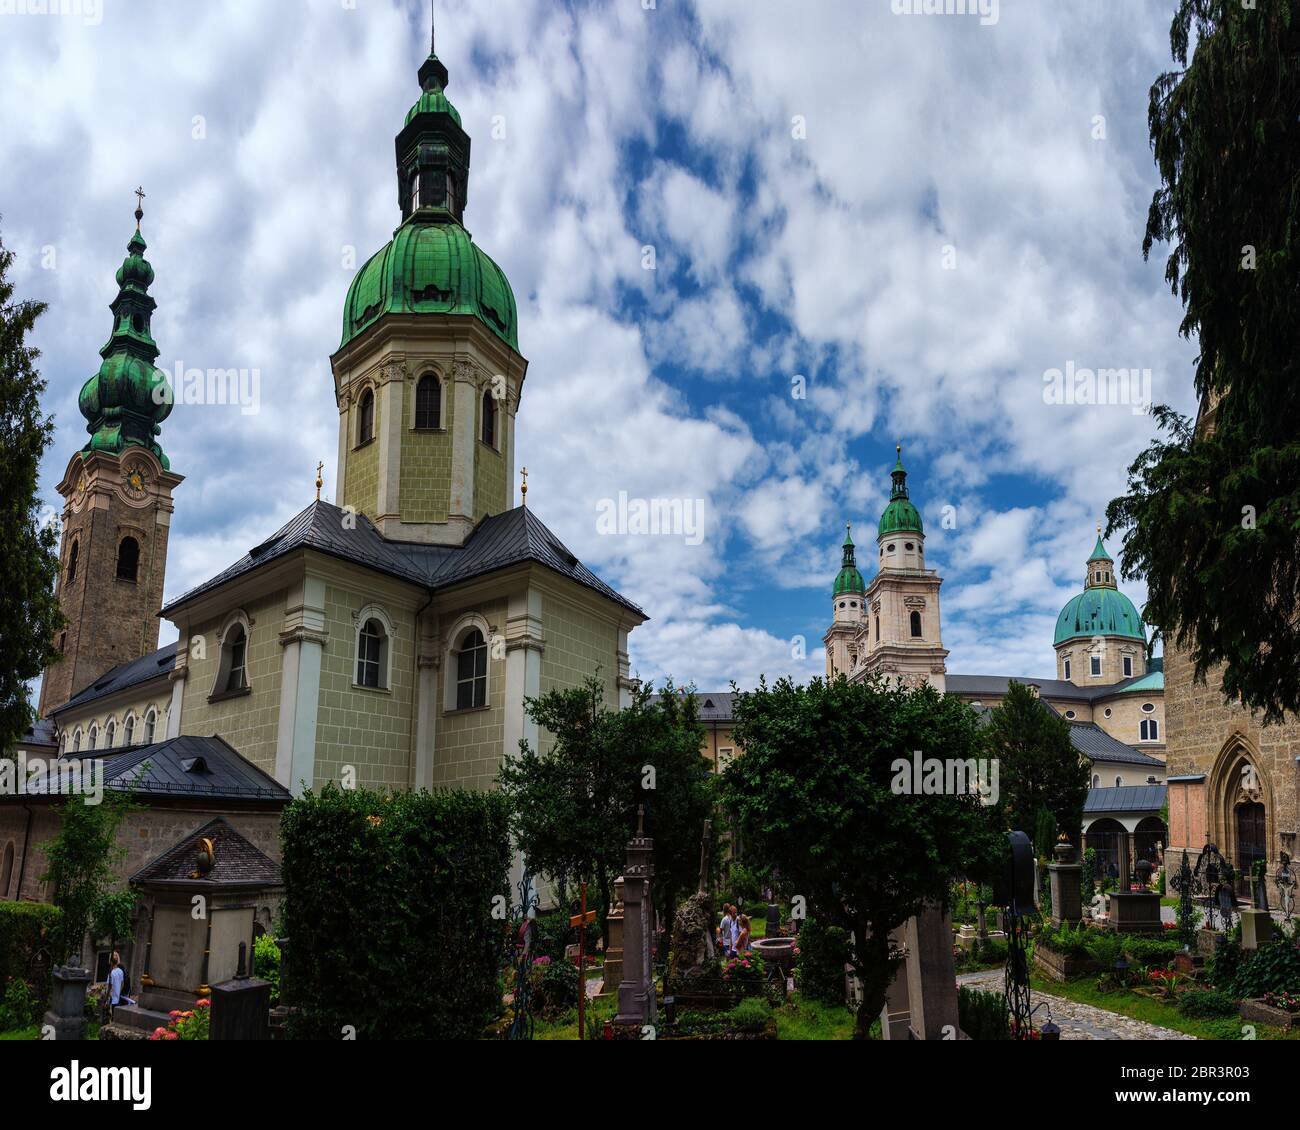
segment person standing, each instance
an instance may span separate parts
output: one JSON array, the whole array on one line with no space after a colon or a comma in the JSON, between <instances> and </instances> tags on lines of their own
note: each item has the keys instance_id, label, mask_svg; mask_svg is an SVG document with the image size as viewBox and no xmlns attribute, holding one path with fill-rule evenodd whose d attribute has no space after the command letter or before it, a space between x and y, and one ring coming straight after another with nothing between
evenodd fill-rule
<instances>
[{"instance_id":1,"label":"person standing","mask_svg":"<svg viewBox=\"0 0 1300 1130\"><path fill-rule=\"evenodd\" d=\"M737 954L746 954L750 947L751 927L749 917L741 913L738 918L737 929Z\"/></svg>"}]
</instances>

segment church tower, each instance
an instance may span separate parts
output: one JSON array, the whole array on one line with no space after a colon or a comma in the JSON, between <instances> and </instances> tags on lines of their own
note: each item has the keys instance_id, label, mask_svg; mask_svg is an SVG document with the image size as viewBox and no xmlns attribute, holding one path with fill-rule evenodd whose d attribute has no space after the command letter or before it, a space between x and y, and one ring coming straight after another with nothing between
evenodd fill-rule
<instances>
[{"instance_id":1,"label":"church tower","mask_svg":"<svg viewBox=\"0 0 1300 1130\"><path fill-rule=\"evenodd\" d=\"M519 351L515 296L502 270L473 240L463 224L468 195L471 144L458 112L445 95L449 73L432 48L418 73L421 91L395 141L397 197L401 221L391 241L364 264L348 289L341 345L331 359L339 417L337 502L368 516L387 538L459 546L480 519L514 507L514 425L527 364Z\"/></svg>"},{"instance_id":2,"label":"church tower","mask_svg":"<svg viewBox=\"0 0 1300 1130\"><path fill-rule=\"evenodd\" d=\"M842 566L833 586L832 624L823 638L826 654L826 677L831 679L841 674L849 676L858 662L859 649L858 636L865 621L865 583L855 561L855 548L851 535L851 526L846 526L846 537L842 547Z\"/></svg>"},{"instance_id":3,"label":"church tower","mask_svg":"<svg viewBox=\"0 0 1300 1130\"><path fill-rule=\"evenodd\" d=\"M82 388L78 401L91 439L71 460L57 489L64 499L58 596L67 624L56 642L62 657L45 669L39 711L43 718L111 668L157 650L173 489L184 480L173 472L157 438L172 407L172 392L163 373L154 366L159 350L151 335L151 318L157 304L147 291L155 278L140 229L143 211L136 207L136 229L127 246L127 256L115 277L120 291L110 307L114 319L110 338L100 351L102 364Z\"/></svg>"},{"instance_id":4,"label":"church tower","mask_svg":"<svg viewBox=\"0 0 1300 1130\"><path fill-rule=\"evenodd\" d=\"M910 500L899 444L897 448L890 500L878 523L878 571L866 589L866 622L863 637L865 642L863 665L866 673L880 673L891 679L900 676L911 686L928 681L943 692L945 685L947 651L941 646L939 592L942 580L934 570L925 567L923 524L918 510Z\"/></svg>"},{"instance_id":5,"label":"church tower","mask_svg":"<svg viewBox=\"0 0 1300 1130\"><path fill-rule=\"evenodd\" d=\"M1087 562L1083 592L1071 599L1059 614L1054 637L1058 678L1083 686L1104 686L1147 674L1146 631L1140 616L1130 599L1118 590L1112 558L1105 548L1098 523L1096 544Z\"/></svg>"}]
</instances>

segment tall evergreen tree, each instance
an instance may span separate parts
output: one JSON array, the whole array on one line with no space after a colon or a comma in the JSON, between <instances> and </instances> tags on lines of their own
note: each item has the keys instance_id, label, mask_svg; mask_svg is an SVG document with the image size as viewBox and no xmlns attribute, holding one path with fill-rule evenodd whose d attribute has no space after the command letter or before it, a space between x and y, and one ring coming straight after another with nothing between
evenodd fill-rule
<instances>
[{"instance_id":1,"label":"tall evergreen tree","mask_svg":"<svg viewBox=\"0 0 1300 1130\"><path fill-rule=\"evenodd\" d=\"M1162 433L1129 468L1129 492L1108 507L1109 527L1126 530L1123 557L1125 575L1146 577L1149 597L1144 616L1168 641L1189 652L1199 681L1221 666L1224 696L1262 710L1268 722L1300 706L1300 455L1300 164L1300 9L1292 3L1180 0L1171 28L1172 55L1181 68L1159 77L1151 89L1148 127L1162 182L1151 203L1143 250L1147 256L1157 241L1171 244L1165 276L1186 309L1180 332L1200 342L1194 380L1203 405L1199 428L1165 406L1153 410Z\"/></svg>"},{"instance_id":2,"label":"tall evergreen tree","mask_svg":"<svg viewBox=\"0 0 1300 1130\"><path fill-rule=\"evenodd\" d=\"M56 657L53 640L63 621L55 595L58 562L55 524L41 521L37 489L39 460L52 439L53 421L41 411L40 398L46 386L35 365L40 353L26 342L45 303L14 300L14 285L8 276L15 255L0 241L0 454L0 622L5 628L0 634L0 754L9 753L34 719L27 683Z\"/></svg>"},{"instance_id":3,"label":"tall evergreen tree","mask_svg":"<svg viewBox=\"0 0 1300 1130\"><path fill-rule=\"evenodd\" d=\"M1012 680L1002 704L990 711L986 734L990 756L998 760L999 805L1010 828L1030 834L1040 855L1050 852L1057 831L1063 831L1078 844L1091 767L1072 746L1069 722L1054 713L1024 685ZM1039 830L1040 812L1048 812L1057 827L1044 832ZM1047 836L1046 852L1041 840Z\"/></svg>"}]
</instances>

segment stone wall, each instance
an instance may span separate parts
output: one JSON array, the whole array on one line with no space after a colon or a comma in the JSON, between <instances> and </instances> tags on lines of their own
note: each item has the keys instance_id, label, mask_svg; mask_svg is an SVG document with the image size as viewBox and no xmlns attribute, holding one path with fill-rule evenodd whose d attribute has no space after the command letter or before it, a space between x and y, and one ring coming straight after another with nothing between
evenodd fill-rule
<instances>
[{"instance_id":1,"label":"stone wall","mask_svg":"<svg viewBox=\"0 0 1300 1130\"><path fill-rule=\"evenodd\" d=\"M450 680L454 680L454 656L444 654L438 673L437 723L433 770L434 785L478 789L492 788L503 754L505 735L505 657L494 657L489 639L487 705L482 708L463 710L447 709L448 701L455 702L448 689ZM483 617L495 633L503 633L507 615L507 600L497 597L466 607L439 608L439 620L450 630L465 612L473 612Z\"/></svg>"},{"instance_id":2,"label":"stone wall","mask_svg":"<svg viewBox=\"0 0 1300 1130\"><path fill-rule=\"evenodd\" d=\"M247 759L272 776L275 770L284 651L279 640L285 615L286 592L281 591L241 607L249 621L247 664L248 694L212 701L220 660L220 635L226 616L194 625L189 636L188 673L184 691L181 732L197 736L219 735Z\"/></svg>"},{"instance_id":3,"label":"stone wall","mask_svg":"<svg viewBox=\"0 0 1300 1130\"><path fill-rule=\"evenodd\" d=\"M403 523L446 522L449 512L452 463L452 430L455 397L450 394L442 374L437 374L443 383L442 409L439 429L435 431L414 431L414 406L416 381L432 369L427 367L412 368L412 378L406 382L406 408L400 448L400 511Z\"/></svg>"}]
</instances>

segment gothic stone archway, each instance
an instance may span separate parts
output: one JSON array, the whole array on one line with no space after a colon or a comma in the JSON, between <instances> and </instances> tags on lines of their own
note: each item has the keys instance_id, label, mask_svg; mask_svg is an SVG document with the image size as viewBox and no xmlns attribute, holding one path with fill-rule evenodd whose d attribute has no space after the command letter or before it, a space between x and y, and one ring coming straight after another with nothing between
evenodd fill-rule
<instances>
[{"instance_id":1,"label":"gothic stone archway","mask_svg":"<svg viewBox=\"0 0 1300 1130\"><path fill-rule=\"evenodd\" d=\"M1249 897L1250 867L1256 859L1263 859L1271 872L1275 855L1276 811L1270 782L1256 751L1239 735L1234 735L1219 754L1210 778L1207 800L1207 830L1211 839L1218 845L1237 873L1236 892L1239 897Z\"/></svg>"}]
</instances>

